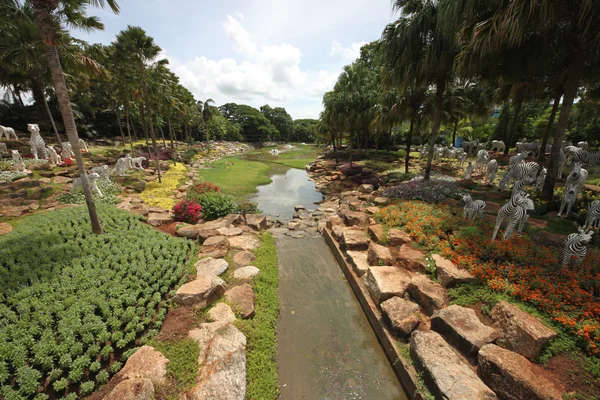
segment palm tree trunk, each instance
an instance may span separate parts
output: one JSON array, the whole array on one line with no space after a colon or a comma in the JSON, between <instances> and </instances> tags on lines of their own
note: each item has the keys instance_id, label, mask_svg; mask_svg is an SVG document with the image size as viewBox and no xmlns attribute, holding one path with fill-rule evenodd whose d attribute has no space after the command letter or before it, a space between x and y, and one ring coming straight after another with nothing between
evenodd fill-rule
<instances>
[{"instance_id":1,"label":"palm tree trunk","mask_svg":"<svg viewBox=\"0 0 600 400\"><path fill-rule=\"evenodd\" d=\"M153 147L155 155L156 163L156 170L158 175L158 179L159 183L162 183L161 174L157 149L156 142L156 135L154 129L153 123L152 112L151 108L149 107L147 99L146 100L146 104L148 108L148 113L149 118L148 118L151 137Z\"/></svg>"},{"instance_id":2,"label":"palm tree trunk","mask_svg":"<svg viewBox=\"0 0 600 400\"><path fill-rule=\"evenodd\" d=\"M440 78L437 82L436 87L435 103L434 116L430 141L430 149L426 166L424 180L430 180L431 170L434 151L433 151L438 134L441 123L443 95L445 90L446 82L444 78Z\"/></svg>"},{"instance_id":3,"label":"palm tree trunk","mask_svg":"<svg viewBox=\"0 0 600 400\"><path fill-rule=\"evenodd\" d=\"M332 139L332 144L334 149L336 164L339 164L338 150L338 146L336 144L336 133L332 131L331 133Z\"/></svg>"},{"instance_id":4,"label":"palm tree trunk","mask_svg":"<svg viewBox=\"0 0 600 400\"><path fill-rule=\"evenodd\" d=\"M454 124L452 136L452 146L455 147L456 145L456 137L457 129L459 122L459 120L457 119Z\"/></svg>"},{"instance_id":5,"label":"palm tree trunk","mask_svg":"<svg viewBox=\"0 0 600 400\"><path fill-rule=\"evenodd\" d=\"M545 161L545 151L548 141L550 133L552 130L562 95L562 91L558 90L557 89L551 114L544 134L544 135L538 158L539 161Z\"/></svg>"},{"instance_id":6,"label":"palm tree trunk","mask_svg":"<svg viewBox=\"0 0 600 400\"><path fill-rule=\"evenodd\" d=\"M35 19L46 47L46 52L54 86L65 127L66 133L73 150L80 175L82 187L92 226L93 233L98 234L102 234L103 232L94 201L90 185L85 168L79 145L79 138L71 106L69 95L59 57L54 39L54 32L51 24L52 20L49 9L42 7L38 7L36 3L35 12Z\"/></svg>"},{"instance_id":7,"label":"palm tree trunk","mask_svg":"<svg viewBox=\"0 0 600 400\"><path fill-rule=\"evenodd\" d=\"M149 156L151 156L151 151L149 141L148 131L147 122L146 118L144 104L140 103L139 107L142 125L142 126L144 133L146 143Z\"/></svg>"},{"instance_id":8,"label":"palm tree trunk","mask_svg":"<svg viewBox=\"0 0 600 400\"><path fill-rule=\"evenodd\" d=\"M176 165L176 151L174 142L174 138L171 121L171 116L169 111L168 120L168 125L170 138L171 144L172 156L174 165Z\"/></svg>"},{"instance_id":9,"label":"palm tree trunk","mask_svg":"<svg viewBox=\"0 0 600 400\"><path fill-rule=\"evenodd\" d=\"M167 147L165 138L164 133L164 131L162 125L159 125L159 129L160 131L164 149L168 148ZM158 118L156 119L158 120ZM158 121L157 122L158 125Z\"/></svg>"},{"instance_id":10,"label":"palm tree trunk","mask_svg":"<svg viewBox=\"0 0 600 400\"><path fill-rule=\"evenodd\" d=\"M409 174L409 163L411 146L413 133L413 129L416 117L416 113L417 112L413 111L411 116L410 123L409 131L408 133L406 146L405 163L405 174Z\"/></svg>"},{"instance_id":11,"label":"palm tree trunk","mask_svg":"<svg viewBox=\"0 0 600 400\"><path fill-rule=\"evenodd\" d=\"M115 112L117 119L120 135L123 139L124 136L124 133L122 127L120 116L118 109L118 105L116 105Z\"/></svg>"},{"instance_id":12,"label":"palm tree trunk","mask_svg":"<svg viewBox=\"0 0 600 400\"><path fill-rule=\"evenodd\" d=\"M43 94L42 98L45 109L47 113L57 139L58 145L62 147L62 141L58 132L55 121L51 113L45 94Z\"/></svg>"},{"instance_id":13,"label":"palm tree trunk","mask_svg":"<svg viewBox=\"0 0 600 400\"><path fill-rule=\"evenodd\" d=\"M514 112L513 119L511 122L511 126L508 133L507 138L505 149L503 155L508 155L510 147L511 147L513 139L515 135L518 121L522 107L523 100L518 98L515 103L515 107Z\"/></svg>"},{"instance_id":14,"label":"palm tree trunk","mask_svg":"<svg viewBox=\"0 0 600 400\"><path fill-rule=\"evenodd\" d=\"M550 160L547 166L547 176L544 185L542 196L545 200L551 201L558 172L560 152L564 138L574 100L576 97L585 69L585 64L589 54L587 51L581 51L575 55L571 64L568 69L566 81L564 86L565 88L564 97L553 140Z\"/></svg>"},{"instance_id":15,"label":"palm tree trunk","mask_svg":"<svg viewBox=\"0 0 600 400\"><path fill-rule=\"evenodd\" d=\"M132 157L135 157L134 152L133 140L132 139L130 127L130 119L129 114L128 107L129 106L125 105L126 117L127 129L128 135L130 142L131 151Z\"/></svg>"}]
</instances>

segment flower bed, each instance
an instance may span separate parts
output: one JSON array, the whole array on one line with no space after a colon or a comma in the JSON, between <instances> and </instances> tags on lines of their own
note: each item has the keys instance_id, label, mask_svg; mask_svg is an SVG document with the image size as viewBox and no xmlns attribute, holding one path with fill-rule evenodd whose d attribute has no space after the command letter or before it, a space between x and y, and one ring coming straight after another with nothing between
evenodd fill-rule
<instances>
[{"instance_id":1,"label":"flower bed","mask_svg":"<svg viewBox=\"0 0 600 400\"><path fill-rule=\"evenodd\" d=\"M140 196L146 205L160 207L169 210L175 205L176 201L168 196L172 196L182 180L186 179L186 174L187 170L184 164L178 163L177 165L171 166L167 172L162 177L162 183L158 183L157 180L147 184L144 190L140 195Z\"/></svg>"},{"instance_id":2,"label":"flower bed","mask_svg":"<svg viewBox=\"0 0 600 400\"><path fill-rule=\"evenodd\" d=\"M435 180L425 181L421 179L414 179L401 184L384 192L384 196L394 199L421 200L430 203L437 203L448 197L458 199L468 192L454 183L444 180Z\"/></svg>"},{"instance_id":3,"label":"flower bed","mask_svg":"<svg viewBox=\"0 0 600 400\"><path fill-rule=\"evenodd\" d=\"M390 206L380 210L375 219L389 227L401 227L418 243L433 251L437 251L460 266L468 270L484 283L494 290L506 293L518 299L531 304L579 338L579 344L591 354L599 355L600 335L600 302L598 295L600 279L600 250L591 247L583 264L578 269L558 268L563 249L539 246L526 236L515 237L507 241L498 240L490 242L494 224L485 220L467 224L461 215L453 214L448 206L427 204L420 202L403 202L396 206Z\"/></svg>"}]
</instances>

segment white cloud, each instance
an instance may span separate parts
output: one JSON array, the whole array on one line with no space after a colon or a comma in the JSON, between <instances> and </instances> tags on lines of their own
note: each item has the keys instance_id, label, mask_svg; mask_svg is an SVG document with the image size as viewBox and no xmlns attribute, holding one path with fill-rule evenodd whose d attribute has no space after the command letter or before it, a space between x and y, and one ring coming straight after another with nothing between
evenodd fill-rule
<instances>
[{"instance_id":1,"label":"white cloud","mask_svg":"<svg viewBox=\"0 0 600 400\"><path fill-rule=\"evenodd\" d=\"M339 41L335 40L332 43L329 53L330 56L341 56L344 61L351 62L357 59L360 55L360 48L364 45L368 43L364 41L356 42L351 43L348 47L344 47Z\"/></svg>"},{"instance_id":2,"label":"white cloud","mask_svg":"<svg viewBox=\"0 0 600 400\"><path fill-rule=\"evenodd\" d=\"M240 21L244 20L244 15L240 12L239 12L235 13L235 14L238 20L239 19Z\"/></svg>"},{"instance_id":3,"label":"white cloud","mask_svg":"<svg viewBox=\"0 0 600 400\"><path fill-rule=\"evenodd\" d=\"M239 62L232 58L225 58L217 60L211 60L204 56L183 62L165 52L161 55L168 59L171 70L179 76L182 85L186 87L199 99L213 98L217 103L236 102L246 103L258 107L269 102L273 106L284 106L294 118L317 117L321 109L321 102L324 92L332 89L340 72L304 70L301 65L302 53L297 47L286 43L258 46L241 24L239 19L228 15L222 26L234 49L243 59Z\"/></svg>"}]
</instances>

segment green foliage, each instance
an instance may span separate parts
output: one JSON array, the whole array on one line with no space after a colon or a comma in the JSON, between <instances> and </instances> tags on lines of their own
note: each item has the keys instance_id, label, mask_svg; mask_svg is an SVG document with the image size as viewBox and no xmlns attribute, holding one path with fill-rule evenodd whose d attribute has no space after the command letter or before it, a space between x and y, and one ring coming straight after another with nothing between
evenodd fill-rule
<instances>
[{"instance_id":1,"label":"green foliage","mask_svg":"<svg viewBox=\"0 0 600 400\"><path fill-rule=\"evenodd\" d=\"M168 376L176 382L177 392L182 392L191 388L195 382L198 369L198 358L200 353L200 349L197 342L189 338L185 338L176 342L165 342L154 339L149 344L161 352L169 361L167 368Z\"/></svg>"},{"instance_id":2,"label":"green foliage","mask_svg":"<svg viewBox=\"0 0 600 400\"><path fill-rule=\"evenodd\" d=\"M122 353L132 348L145 331L160 326L166 314L164 299L167 293L186 279L188 256L192 248L191 244L160 232L139 221L138 217L110 206L99 204L98 208L105 232L102 236L92 234L86 207L69 208L34 215L23 219L16 224L14 231L0 238L0 318L2 325L0 332L0 397L9 398L8 393L16 392L25 397L32 396L48 376L59 397L69 381L69 392L77 392L80 380L86 379L90 382L80 384L82 393L94 386L94 381L103 385L109 378L107 367L113 374L121 368L122 362L115 362L108 368L108 363L112 352L118 360ZM112 346L106 344L107 340L116 340ZM83 376L89 367L89 376Z\"/></svg>"},{"instance_id":3,"label":"green foliage","mask_svg":"<svg viewBox=\"0 0 600 400\"><path fill-rule=\"evenodd\" d=\"M279 132L278 136L280 140L288 141L292 140L293 135L294 131L294 124L292 118L283 107L277 107L273 108L268 105L260 106L260 111L273 125Z\"/></svg>"},{"instance_id":4,"label":"green foliage","mask_svg":"<svg viewBox=\"0 0 600 400\"><path fill-rule=\"evenodd\" d=\"M208 192L195 196L196 200L201 206L203 219L207 221L211 221L230 214L238 212L238 206L232 198L219 192Z\"/></svg>"},{"instance_id":5,"label":"green foliage","mask_svg":"<svg viewBox=\"0 0 600 400\"><path fill-rule=\"evenodd\" d=\"M244 215L249 214L261 214L262 210L258 209L258 203L245 200L242 200L237 202L238 210L238 212Z\"/></svg>"},{"instance_id":6,"label":"green foliage","mask_svg":"<svg viewBox=\"0 0 600 400\"><path fill-rule=\"evenodd\" d=\"M121 200L118 196L121 192L122 189L120 185L108 179L102 178L97 180L97 185L104 197L100 197L94 192L92 192L96 203L111 204L117 204L121 202ZM81 188L78 192L72 193L65 193L58 198L59 201L64 204L85 204L85 198Z\"/></svg>"},{"instance_id":7,"label":"green foliage","mask_svg":"<svg viewBox=\"0 0 600 400\"><path fill-rule=\"evenodd\" d=\"M293 129L293 138L295 141L302 142L310 143L314 141L317 136L318 132L319 120L311 119L298 119L293 121L294 128Z\"/></svg>"},{"instance_id":8,"label":"green foliage","mask_svg":"<svg viewBox=\"0 0 600 400\"><path fill-rule=\"evenodd\" d=\"M245 199L251 194L256 192L256 187L262 185L270 183L271 179L266 176L270 168L266 163L251 161L235 157L231 157L216 161L212 165L210 169L197 170L201 180L205 182L210 182L219 186L221 190L237 199Z\"/></svg>"},{"instance_id":9,"label":"green foliage","mask_svg":"<svg viewBox=\"0 0 600 400\"><path fill-rule=\"evenodd\" d=\"M191 147L187 147L179 156L180 161L186 164L189 164L192 160L200 151L198 148Z\"/></svg>"},{"instance_id":10,"label":"green foliage","mask_svg":"<svg viewBox=\"0 0 600 400\"><path fill-rule=\"evenodd\" d=\"M232 103L228 103L219 107L220 112L232 123L239 126L245 141L252 142L261 142L273 140L279 137L279 132L275 126L258 110L248 105Z\"/></svg>"},{"instance_id":11,"label":"green foliage","mask_svg":"<svg viewBox=\"0 0 600 400\"><path fill-rule=\"evenodd\" d=\"M246 398L250 400L273 400L277 398L279 393L278 387L276 358L276 326L280 308L278 295L279 273L278 261L274 238L268 233L263 233L259 236L261 243L261 247L255 251L256 258L253 264L262 271L254 279L252 284L256 299L256 314L252 319L236 321L236 324L245 335L247 339L247 362L246 366L247 380L247 387Z\"/></svg>"}]
</instances>

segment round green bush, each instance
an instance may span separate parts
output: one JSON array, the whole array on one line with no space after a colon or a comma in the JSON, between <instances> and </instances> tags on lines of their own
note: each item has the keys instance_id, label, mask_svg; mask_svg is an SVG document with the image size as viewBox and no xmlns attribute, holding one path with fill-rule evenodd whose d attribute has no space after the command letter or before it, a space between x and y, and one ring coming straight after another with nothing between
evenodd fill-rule
<instances>
[{"instance_id":1,"label":"round green bush","mask_svg":"<svg viewBox=\"0 0 600 400\"><path fill-rule=\"evenodd\" d=\"M207 221L211 221L230 214L238 212L238 206L232 198L219 192L208 192L198 196L197 199L202 208L203 219Z\"/></svg>"}]
</instances>

